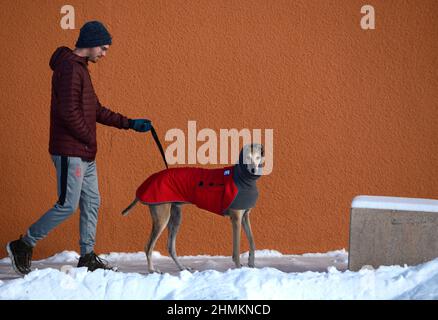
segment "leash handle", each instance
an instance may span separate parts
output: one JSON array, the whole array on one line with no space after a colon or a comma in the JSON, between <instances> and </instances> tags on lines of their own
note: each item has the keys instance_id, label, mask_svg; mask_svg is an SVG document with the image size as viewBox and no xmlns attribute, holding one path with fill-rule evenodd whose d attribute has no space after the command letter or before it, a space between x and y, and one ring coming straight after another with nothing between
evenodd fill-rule
<instances>
[{"instance_id":1,"label":"leash handle","mask_svg":"<svg viewBox=\"0 0 438 320\"><path fill-rule=\"evenodd\" d=\"M167 163L164 151L158 136L153 126L151 126L151 131L150 129L153 138L161 154L161 155L166 167L167 170L168 168L168 163Z\"/></svg>"}]
</instances>

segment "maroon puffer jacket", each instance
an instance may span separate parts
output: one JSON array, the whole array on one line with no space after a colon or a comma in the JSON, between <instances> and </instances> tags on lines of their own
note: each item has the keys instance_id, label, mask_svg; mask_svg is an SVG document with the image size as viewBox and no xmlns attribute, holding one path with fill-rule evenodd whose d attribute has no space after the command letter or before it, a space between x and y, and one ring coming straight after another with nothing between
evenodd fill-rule
<instances>
[{"instance_id":1,"label":"maroon puffer jacket","mask_svg":"<svg viewBox=\"0 0 438 320\"><path fill-rule=\"evenodd\" d=\"M96 122L106 125L125 129L129 128L128 118L118 113L116 113L102 106L99 101L95 93L87 67L88 63L87 58L78 56L72 52L72 50L66 47L59 47L52 55L49 65L53 71L52 82L51 110L49 152L53 155L57 155L81 157L85 160L94 160L97 152L96 129Z\"/></svg>"}]
</instances>

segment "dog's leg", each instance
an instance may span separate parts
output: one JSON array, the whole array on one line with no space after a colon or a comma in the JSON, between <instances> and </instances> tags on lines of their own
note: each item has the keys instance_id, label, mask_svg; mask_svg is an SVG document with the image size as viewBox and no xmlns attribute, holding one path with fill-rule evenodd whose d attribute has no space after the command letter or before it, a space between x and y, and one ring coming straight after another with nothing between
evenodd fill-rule
<instances>
[{"instance_id":1,"label":"dog's leg","mask_svg":"<svg viewBox=\"0 0 438 320\"><path fill-rule=\"evenodd\" d=\"M177 266L181 270L190 270L190 268L187 268L180 263L177 257L176 248L175 249L176 242L176 238L179 228L181 224L182 216L182 212L181 205L172 204L171 209L171 214L170 219L168 225L168 242L167 244L169 253L172 258Z\"/></svg>"},{"instance_id":2,"label":"dog's leg","mask_svg":"<svg viewBox=\"0 0 438 320\"><path fill-rule=\"evenodd\" d=\"M229 213L232 225L233 237L233 253L232 257L235 264L237 268L239 268L243 265L240 264L240 250L241 230L242 218L244 211L244 210L229 209Z\"/></svg>"},{"instance_id":3,"label":"dog's leg","mask_svg":"<svg viewBox=\"0 0 438 320\"><path fill-rule=\"evenodd\" d=\"M149 205L150 212L152 217L152 231L148 242L146 248L145 246L145 251L147 259L148 267L149 272L161 272L153 267L152 259L152 255L153 249L159 237L165 228L168 223L170 217L170 213L171 203L164 203L166 204L154 205Z\"/></svg>"},{"instance_id":4,"label":"dog's leg","mask_svg":"<svg viewBox=\"0 0 438 320\"><path fill-rule=\"evenodd\" d=\"M254 256L255 249L255 245L252 232L251 227L249 216L251 209L249 209L245 211L245 212L242 219L242 224L248 240L250 248L249 254L248 265L249 267L254 268L255 266L255 254Z\"/></svg>"}]
</instances>

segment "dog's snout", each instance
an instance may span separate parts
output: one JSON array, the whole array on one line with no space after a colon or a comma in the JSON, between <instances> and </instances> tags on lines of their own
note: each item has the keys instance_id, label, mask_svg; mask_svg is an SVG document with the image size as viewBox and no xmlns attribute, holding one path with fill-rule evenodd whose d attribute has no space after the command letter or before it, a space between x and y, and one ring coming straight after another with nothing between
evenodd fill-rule
<instances>
[{"instance_id":1,"label":"dog's snout","mask_svg":"<svg viewBox=\"0 0 438 320\"><path fill-rule=\"evenodd\" d=\"M252 174L255 174L256 173L256 169L254 168L252 168L251 171Z\"/></svg>"}]
</instances>

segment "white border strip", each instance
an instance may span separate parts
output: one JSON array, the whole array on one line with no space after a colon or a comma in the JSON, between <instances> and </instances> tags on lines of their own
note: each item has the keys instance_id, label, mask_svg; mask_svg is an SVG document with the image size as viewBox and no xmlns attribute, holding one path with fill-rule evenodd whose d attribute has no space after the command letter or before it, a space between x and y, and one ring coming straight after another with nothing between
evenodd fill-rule
<instances>
[{"instance_id":1,"label":"white border strip","mask_svg":"<svg viewBox=\"0 0 438 320\"><path fill-rule=\"evenodd\" d=\"M438 212L438 200L429 199L413 198L390 197L376 196L365 196L361 195L355 197L352 202L351 207L354 208L383 209L390 210L411 211L430 212Z\"/></svg>"}]
</instances>

